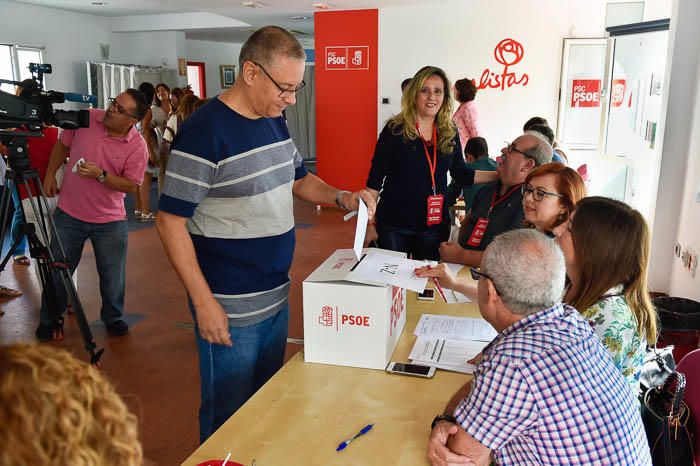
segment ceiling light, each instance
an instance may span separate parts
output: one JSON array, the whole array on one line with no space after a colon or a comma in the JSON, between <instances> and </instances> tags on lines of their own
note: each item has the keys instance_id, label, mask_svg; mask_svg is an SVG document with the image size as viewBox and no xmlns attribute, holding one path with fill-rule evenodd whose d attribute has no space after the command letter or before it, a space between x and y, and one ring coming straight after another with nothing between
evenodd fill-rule
<instances>
[{"instance_id":1,"label":"ceiling light","mask_svg":"<svg viewBox=\"0 0 700 466\"><path fill-rule=\"evenodd\" d=\"M261 3L253 1L243 1L245 2L241 2L241 5L245 7L254 8L261 8L265 6Z\"/></svg>"},{"instance_id":2,"label":"ceiling light","mask_svg":"<svg viewBox=\"0 0 700 466\"><path fill-rule=\"evenodd\" d=\"M294 16L290 19L297 21L307 21L311 19L309 16Z\"/></svg>"},{"instance_id":3,"label":"ceiling light","mask_svg":"<svg viewBox=\"0 0 700 466\"><path fill-rule=\"evenodd\" d=\"M331 7L331 5L326 3L313 3L312 6L316 9L322 9L320 10L330 9Z\"/></svg>"},{"instance_id":4,"label":"ceiling light","mask_svg":"<svg viewBox=\"0 0 700 466\"><path fill-rule=\"evenodd\" d=\"M97 6L105 6L109 3L102 1L94 1L90 4Z\"/></svg>"}]
</instances>

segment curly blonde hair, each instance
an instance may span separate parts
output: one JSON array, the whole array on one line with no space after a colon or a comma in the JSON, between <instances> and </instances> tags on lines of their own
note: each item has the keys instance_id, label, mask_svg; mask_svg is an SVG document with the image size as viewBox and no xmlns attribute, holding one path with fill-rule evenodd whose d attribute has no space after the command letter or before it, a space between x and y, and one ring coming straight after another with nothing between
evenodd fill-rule
<instances>
[{"instance_id":1,"label":"curly blonde hair","mask_svg":"<svg viewBox=\"0 0 700 466\"><path fill-rule=\"evenodd\" d=\"M4 446L0 451L0 464L7 466L25 466L31 464L56 466L60 465L81 466L86 465L135 466L142 464L142 448L138 439L137 419L128 410L112 386L97 369L72 357L69 353L55 347L21 343L0 347L0 444Z\"/></svg>"},{"instance_id":2,"label":"curly blonde hair","mask_svg":"<svg viewBox=\"0 0 700 466\"><path fill-rule=\"evenodd\" d=\"M451 94L451 85L444 71L438 67L430 66L425 66L416 73L402 94L402 111L389 120L389 126L395 134L403 134L404 140L416 140L419 136L416 129L417 115L416 100L426 80L434 75L442 79L444 87L444 99L436 117L437 136L437 146L442 154L450 154L454 149L457 130L452 120L453 106L453 100Z\"/></svg>"}]
</instances>

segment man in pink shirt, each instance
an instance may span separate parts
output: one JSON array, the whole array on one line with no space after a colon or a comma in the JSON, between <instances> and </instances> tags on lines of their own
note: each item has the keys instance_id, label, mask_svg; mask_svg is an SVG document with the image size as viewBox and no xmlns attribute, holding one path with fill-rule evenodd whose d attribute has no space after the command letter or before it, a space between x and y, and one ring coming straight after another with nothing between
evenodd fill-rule
<instances>
[{"instance_id":1,"label":"man in pink shirt","mask_svg":"<svg viewBox=\"0 0 700 466\"><path fill-rule=\"evenodd\" d=\"M147 145L134 125L143 118L148 108L146 98L137 90L129 89L111 100L107 111L96 109L90 110L90 124L88 128L63 131L52 151L44 183L45 196L52 197L58 193L55 173L69 153L69 159L56 210L53 217L59 237L51 239L51 247L57 259L66 258L72 274L79 262L85 241L90 239L94 249L102 300L101 317L110 335L119 336L128 334L128 324L122 319L125 287L125 271L127 247L127 222L123 200L126 192L132 192L141 184L148 157ZM35 335L41 340L47 340L58 335L62 331L49 313L45 290L42 296L40 323ZM67 297L60 280L54 278L58 309L64 309ZM65 254L61 254L61 245Z\"/></svg>"}]
</instances>

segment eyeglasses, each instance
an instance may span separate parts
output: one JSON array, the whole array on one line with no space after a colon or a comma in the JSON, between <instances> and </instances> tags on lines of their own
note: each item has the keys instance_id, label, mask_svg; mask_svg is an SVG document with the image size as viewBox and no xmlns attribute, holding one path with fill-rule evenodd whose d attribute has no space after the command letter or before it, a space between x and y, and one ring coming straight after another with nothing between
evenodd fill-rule
<instances>
[{"instance_id":1,"label":"eyeglasses","mask_svg":"<svg viewBox=\"0 0 700 466\"><path fill-rule=\"evenodd\" d=\"M534 200L538 202L542 201L545 196L550 196L562 198L566 197L560 194L549 192L542 188L541 187L535 188L528 183L522 186L521 190L524 198L528 194L532 194Z\"/></svg>"},{"instance_id":2,"label":"eyeglasses","mask_svg":"<svg viewBox=\"0 0 700 466\"><path fill-rule=\"evenodd\" d=\"M500 294L500 293L496 287L495 284L494 280L488 275L487 274L480 271L480 268L476 267L471 267L470 270L471 276L475 281L479 281L481 277L487 278L488 279L492 282L497 293Z\"/></svg>"},{"instance_id":3,"label":"eyeglasses","mask_svg":"<svg viewBox=\"0 0 700 466\"><path fill-rule=\"evenodd\" d=\"M300 91L304 88L306 84L303 79L300 84L295 88L291 89L287 89L278 84L272 76L267 72L263 66L255 62L250 61L255 65L259 67L272 82L277 88L281 91L278 97L281 98L285 98Z\"/></svg>"},{"instance_id":4,"label":"eyeglasses","mask_svg":"<svg viewBox=\"0 0 700 466\"><path fill-rule=\"evenodd\" d=\"M518 153L529 159L534 160L535 160L532 156L523 151L520 150L516 147L514 142L503 141L506 143L506 153L509 154L509 153L514 152ZM505 160L504 153L500 156Z\"/></svg>"},{"instance_id":5,"label":"eyeglasses","mask_svg":"<svg viewBox=\"0 0 700 466\"><path fill-rule=\"evenodd\" d=\"M121 104L113 97L112 97L108 99L111 106L115 107L118 113L119 113L138 120L140 119L134 115L127 112Z\"/></svg>"}]
</instances>

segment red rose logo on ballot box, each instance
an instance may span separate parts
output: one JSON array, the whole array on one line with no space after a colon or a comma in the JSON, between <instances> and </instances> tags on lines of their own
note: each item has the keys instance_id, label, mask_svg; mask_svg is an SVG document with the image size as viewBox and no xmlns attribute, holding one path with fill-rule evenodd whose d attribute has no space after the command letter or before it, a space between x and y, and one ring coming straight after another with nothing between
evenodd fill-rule
<instances>
[{"instance_id":1,"label":"red rose logo on ballot box","mask_svg":"<svg viewBox=\"0 0 700 466\"><path fill-rule=\"evenodd\" d=\"M404 329L406 318L406 292L401 288L384 284L356 282L352 272L358 262L352 250L338 250L303 281L304 356L306 361L320 363L377 369L385 368ZM403 253L386 250L386 254L405 257Z\"/></svg>"}]
</instances>

